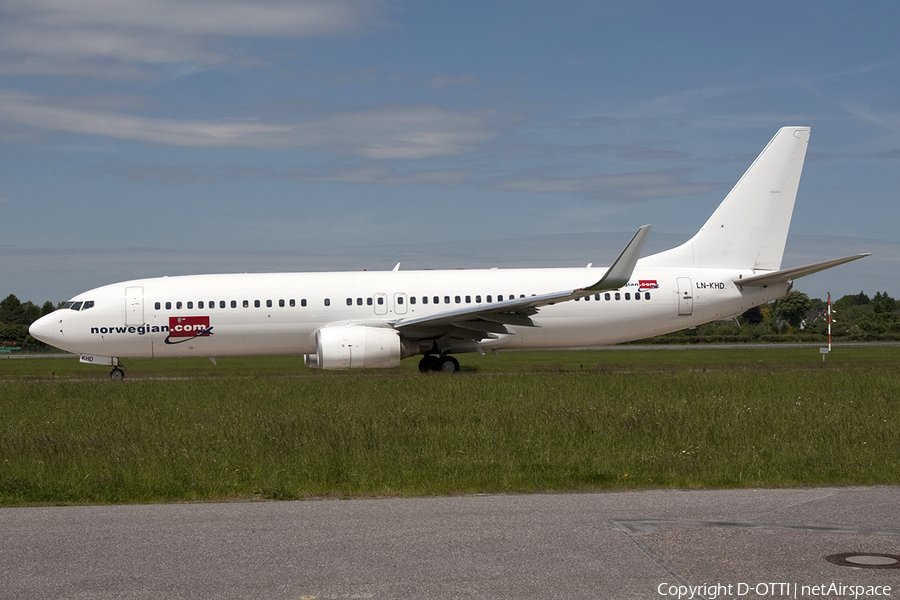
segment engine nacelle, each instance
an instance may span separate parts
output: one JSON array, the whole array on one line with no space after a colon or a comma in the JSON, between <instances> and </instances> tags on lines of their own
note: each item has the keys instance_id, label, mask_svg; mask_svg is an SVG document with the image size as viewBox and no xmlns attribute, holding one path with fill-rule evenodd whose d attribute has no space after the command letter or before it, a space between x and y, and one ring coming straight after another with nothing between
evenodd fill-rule
<instances>
[{"instance_id":1,"label":"engine nacelle","mask_svg":"<svg viewBox=\"0 0 900 600\"><path fill-rule=\"evenodd\" d=\"M412 354L411 349L406 348L397 331L391 328L371 327L359 325L326 327L316 331L317 354L305 355L304 362L309 367L336 370L371 368L390 368L399 366L401 359Z\"/></svg>"}]
</instances>

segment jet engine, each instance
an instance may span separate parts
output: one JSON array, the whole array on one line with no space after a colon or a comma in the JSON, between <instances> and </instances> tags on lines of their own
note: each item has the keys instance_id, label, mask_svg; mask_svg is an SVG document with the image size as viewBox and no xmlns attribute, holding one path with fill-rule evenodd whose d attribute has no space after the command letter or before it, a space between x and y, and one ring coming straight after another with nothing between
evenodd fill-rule
<instances>
[{"instance_id":1,"label":"jet engine","mask_svg":"<svg viewBox=\"0 0 900 600\"><path fill-rule=\"evenodd\" d=\"M401 360L418 352L418 344L413 348L407 347L396 330L388 328L352 325L348 326L325 327L316 332L317 353L304 355L304 362L309 367L336 370L371 368L390 368L399 366Z\"/></svg>"}]
</instances>

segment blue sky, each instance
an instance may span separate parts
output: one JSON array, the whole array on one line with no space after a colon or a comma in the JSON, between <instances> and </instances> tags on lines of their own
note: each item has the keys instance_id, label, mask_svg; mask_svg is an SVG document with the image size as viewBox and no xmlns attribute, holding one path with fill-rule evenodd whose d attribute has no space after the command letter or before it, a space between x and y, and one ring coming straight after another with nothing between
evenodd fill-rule
<instances>
[{"instance_id":1,"label":"blue sky","mask_svg":"<svg viewBox=\"0 0 900 600\"><path fill-rule=\"evenodd\" d=\"M812 136L783 266L787 267L860 252L876 252L873 257L799 280L795 287L815 297L881 290L900 297L900 202L900 45L896 41L900 2L669 2L405 1L7 0L0 5L0 298L10 293L34 302L61 301L91 287L137 277L208 272L356 269L420 268L607 264L641 224L653 223L649 252L679 244L697 230L781 125L810 125Z\"/></svg>"}]
</instances>

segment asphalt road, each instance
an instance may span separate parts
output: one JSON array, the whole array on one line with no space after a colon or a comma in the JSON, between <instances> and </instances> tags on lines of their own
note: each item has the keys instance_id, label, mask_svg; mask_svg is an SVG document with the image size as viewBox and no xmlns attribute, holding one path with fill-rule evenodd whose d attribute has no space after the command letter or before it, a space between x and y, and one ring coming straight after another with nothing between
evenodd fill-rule
<instances>
[{"instance_id":1,"label":"asphalt road","mask_svg":"<svg viewBox=\"0 0 900 600\"><path fill-rule=\"evenodd\" d=\"M0 509L0 599L380 599L679 598L752 598L900 598L900 570L897 561L879 554L900 554L900 487L729 491L678 491L286 502ZM825 557L840 553L858 553L849 567L831 563Z\"/></svg>"}]
</instances>

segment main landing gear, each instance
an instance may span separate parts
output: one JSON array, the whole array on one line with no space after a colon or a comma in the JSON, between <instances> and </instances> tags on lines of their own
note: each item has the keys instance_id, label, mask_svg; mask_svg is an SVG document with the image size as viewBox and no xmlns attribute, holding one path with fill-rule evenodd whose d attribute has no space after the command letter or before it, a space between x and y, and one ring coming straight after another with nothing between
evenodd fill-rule
<instances>
[{"instance_id":1,"label":"main landing gear","mask_svg":"<svg viewBox=\"0 0 900 600\"><path fill-rule=\"evenodd\" d=\"M459 362L453 357L448 355L438 356L427 354L419 361L419 371L423 373L430 372L454 373L460 370Z\"/></svg>"},{"instance_id":2,"label":"main landing gear","mask_svg":"<svg viewBox=\"0 0 900 600\"><path fill-rule=\"evenodd\" d=\"M117 365L110 373L110 379L118 381L123 380L125 376L124 370Z\"/></svg>"}]
</instances>

